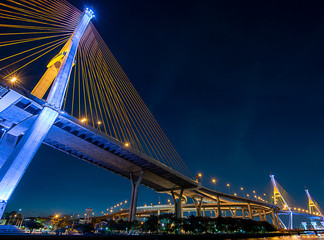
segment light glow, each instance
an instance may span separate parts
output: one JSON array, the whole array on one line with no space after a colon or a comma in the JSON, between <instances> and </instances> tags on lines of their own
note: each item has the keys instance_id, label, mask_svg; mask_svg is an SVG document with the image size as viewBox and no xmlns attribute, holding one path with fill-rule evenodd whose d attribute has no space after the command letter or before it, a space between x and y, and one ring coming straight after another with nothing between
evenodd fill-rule
<instances>
[{"instance_id":1,"label":"light glow","mask_svg":"<svg viewBox=\"0 0 324 240\"><path fill-rule=\"evenodd\" d=\"M10 80L11 83L13 83L17 81L17 78L16 77L12 77Z\"/></svg>"}]
</instances>

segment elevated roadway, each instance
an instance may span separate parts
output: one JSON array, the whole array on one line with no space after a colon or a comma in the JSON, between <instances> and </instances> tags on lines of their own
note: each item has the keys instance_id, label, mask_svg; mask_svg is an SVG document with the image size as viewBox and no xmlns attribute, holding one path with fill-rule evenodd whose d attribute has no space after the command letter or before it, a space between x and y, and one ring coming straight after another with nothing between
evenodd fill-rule
<instances>
[{"instance_id":1,"label":"elevated roadway","mask_svg":"<svg viewBox=\"0 0 324 240\"><path fill-rule=\"evenodd\" d=\"M227 205L236 206L236 208L240 208L242 212L248 216L252 217L254 211L262 210L268 214L278 211L278 207L272 204L260 201L232 195L212 190L204 187L198 182L188 177L152 158L140 152L134 150L128 147L123 143L86 124L62 111L52 126L43 143L54 148L112 172L131 180L133 188L132 197L137 199L137 194L138 186L141 184L158 192L171 194L174 199L177 216L180 217L182 204L186 204L188 196L194 200L196 209L200 209L206 204L216 204L218 214L221 215L221 209ZM42 109L46 103L30 94L29 92L21 88L10 89L0 85L0 126L3 132L2 137L12 137L17 142L20 137L25 133ZM0 166L2 166L5 158L0 158ZM0 153L4 146L0 147ZM136 200L134 208L136 212Z\"/></svg>"}]
</instances>

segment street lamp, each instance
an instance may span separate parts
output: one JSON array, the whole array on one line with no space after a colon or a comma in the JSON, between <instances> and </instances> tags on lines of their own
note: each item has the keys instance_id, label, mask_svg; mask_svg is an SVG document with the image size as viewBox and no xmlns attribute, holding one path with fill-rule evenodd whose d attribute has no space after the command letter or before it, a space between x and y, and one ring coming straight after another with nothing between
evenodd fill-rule
<instances>
[{"instance_id":1,"label":"street lamp","mask_svg":"<svg viewBox=\"0 0 324 240\"><path fill-rule=\"evenodd\" d=\"M216 190L216 179L214 177L212 180L213 185L214 183L215 185L215 192Z\"/></svg>"},{"instance_id":2,"label":"street lamp","mask_svg":"<svg viewBox=\"0 0 324 240\"><path fill-rule=\"evenodd\" d=\"M101 121L97 121L97 129L100 130L100 127L102 123Z\"/></svg>"},{"instance_id":3,"label":"street lamp","mask_svg":"<svg viewBox=\"0 0 324 240\"><path fill-rule=\"evenodd\" d=\"M230 184L228 182L227 186L229 189L229 194L231 194L230 188Z\"/></svg>"},{"instance_id":4,"label":"street lamp","mask_svg":"<svg viewBox=\"0 0 324 240\"><path fill-rule=\"evenodd\" d=\"M201 182L202 178L201 180L202 177L202 174L200 173L199 172L196 176L196 180L197 182Z\"/></svg>"},{"instance_id":5,"label":"street lamp","mask_svg":"<svg viewBox=\"0 0 324 240\"><path fill-rule=\"evenodd\" d=\"M243 198L244 196L244 188L242 187L240 188L243 194Z\"/></svg>"},{"instance_id":6,"label":"street lamp","mask_svg":"<svg viewBox=\"0 0 324 240\"><path fill-rule=\"evenodd\" d=\"M17 78L16 77L12 77L10 80L11 83L13 83L17 81Z\"/></svg>"}]
</instances>

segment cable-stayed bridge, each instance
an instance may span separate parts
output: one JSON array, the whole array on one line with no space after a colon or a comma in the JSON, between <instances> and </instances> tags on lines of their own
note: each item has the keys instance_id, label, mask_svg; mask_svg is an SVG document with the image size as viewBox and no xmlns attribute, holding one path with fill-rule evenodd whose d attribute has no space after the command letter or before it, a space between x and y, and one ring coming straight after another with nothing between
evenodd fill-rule
<instances>
[{"instance_id":1,"label":"cable-stayed bridge","mask_svg":"<svg viewBox=\"0 0 324 240\"><path fill-rule=\"evenodd\" d=\"M140 183L158 192L171 194L174 200L174 211L176 216L180 218L183 211L182 204L187 204L187 198L191 198L199 216L206 205L214 210L216 216L221 216L229 212L235 217L250 218L259 217L260 221L271 218L273 224L278 227L284 226L277 214L286 213L287 209L279 205L280 200L286 202L278 187L274 187L274 203L262 200L242 197L215 191L202 186L198 179L193 179L191 174L119 65L91 21L95 14L89 9L81 12L64 0L49 1L33 0L9 0L0 4L0 18L3 22L0 26L3 30L0 36L5 38L0 44L3 55L0 60L3 81L0 90L0 124L2 128L0 147L0 184L1 216L9 199L41 144L43 143L120 175L131 180L132 191L128 219L132 222L136 215L137 197ZM26 82L21 81L25 67L43 68L46 55L51 55L45 72L30 90ZM311 200L309 214L317 216L322 213L316 202ZM293 210L287 202L289 213L292 217Z\"/></svg>"}]
</instances>

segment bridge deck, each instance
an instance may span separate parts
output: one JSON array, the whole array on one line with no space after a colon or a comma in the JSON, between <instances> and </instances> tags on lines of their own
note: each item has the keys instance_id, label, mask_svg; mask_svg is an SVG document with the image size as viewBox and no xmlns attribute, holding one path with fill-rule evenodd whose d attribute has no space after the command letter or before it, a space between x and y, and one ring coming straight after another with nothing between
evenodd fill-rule
<instances>
[{"instance_id":1,"label":"bridge deck","mask_svg":"<svg viewBox=\"0 0 324 240\"><path fill-rule=\"evenodd\" d=\"M165 191L182 188L185 189L197 187L197 182L190 178L176 171L156 160L140 152L124 146L124 144L113 138L86 124L82 124L79 120L64 113L59 115L43 143L81 159L113 172L129 179L131 171L134 175L135 179L140 175L141 170L144 170L144 174L142 184L157 191ZM0 125L4 128L9 129L10 133L18 136L24 133L32 122L35 117L40 111L45 103L27 92L19 92L2 88L2 96L0 96Z\"/></svg>"},{"instance_id":2,"label":"bridge deck","mask_svg":"<svg viewBox=\"0 0 324 240\"><path fill-rule=\"evenodd\" d=\"M272 204L232 195L216 191L203 187L198 183L192 179L178 172L156 160L144 154L127 147L119 141L88 125L82 123L77 119L67 114L62 112L56 120L44 141L44 143L71 155L127 178L130 178L130 173L134 173L135 180L143 169L144 173L142 184L159 192L170 192L172 189L179 193L179 189L185 189L184 195L188 197L202 197L206 200L215 201L217 196L221 198L222 205L228 202L241 202L255 204L264 207L278 209L278 207ZM33 96L27 91L7 89L0 86L0 126L4 128L11 134L17 136L24 134L41 110L45 102Z\"/></svg>"}]
</instances>

